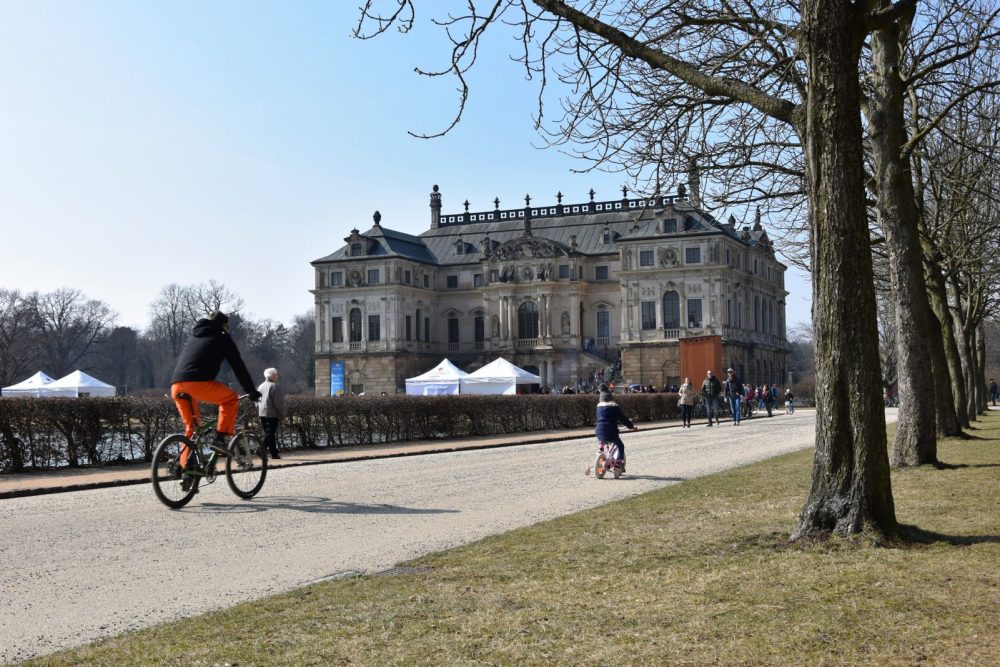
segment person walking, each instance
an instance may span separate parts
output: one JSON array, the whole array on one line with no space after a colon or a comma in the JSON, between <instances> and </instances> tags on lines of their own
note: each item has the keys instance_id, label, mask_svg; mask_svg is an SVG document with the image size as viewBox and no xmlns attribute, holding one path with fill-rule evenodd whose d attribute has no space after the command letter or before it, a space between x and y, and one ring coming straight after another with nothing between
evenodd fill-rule
<instances>
[{"instance_id":1,"label":"person walking","mask_svg":"<svg viewBox=\"0 0 1000 667\"><path fill-rule=\"evenodd\" d=\"M267 448L272 459L280 459L281 457L277 449L276 438L279 421L286 416L286 412L284 392L278 384L278 371L274 368L269 368L264 371L265 381L258 386L257 390L261 396L258 405L259 420L265 434L264 444Z\"/></svg>"},{"instance_id":2,"label":"person walking","mask_svg":"<svg viewBox=\"0 0 1000 667\"><path fill-rule=\"evenodd\" d=\"M734 426L740 425L741 419L740 410L744 392L744 387L736 375L734 369L730 368L727 371L727 377L723 384L724 386L725 397L728 403L732 417L732 422Z\"/></svg>"},{"instance_id":3,"label":"person walking","mask_svg":"<svg viewBox=\"0 0 1000 667\"><path fill-rule=\"evenodd\" d=\"M999 394L1000 394L1000 390L996 381L992 377L989 382L989 393L993 406L996 406L996 402Z\"/></svg>"},{"instance_id":4,"label":"person walking","mask_svg":"<svg viewBox=\"0 0 1000 667\"><path fill-rule=\"evenodd\" d=\"M685 376L683 384L678 389L679 398L678 403L680 407L682 420L682 427L690 428L692 415L694 410L695 392L689 378Z\"/></svg>"},{"instance_id":5,"label":"person walking","mask_svg":"<svg viewBox=\"0 0 1000 667\"><path fill-rule=\"evenodd\" d=\"M192 334L179 355L171 381L171 394L185 427L185 435L191 439L195 428L195 414L199 400L219 406L217 430L210 447L222 455L228 455L227 441L235 432L238 409L238 395L226 385L215 380L224 361L228 363L240 384L253 401L257 401L260 397L237 347L229 334L229 317L217 310L206 319L199 319L193 328ZM181 453L181 466L187 468L190 453L186 446Z\"/></svg>"},{"instance_id":6,"label":"person walking","mask_svg":"<svg viewBox=\"0 0 1000 667\"><path fill-rule=\"evenodd\" d=\"M786 409L786 414L790 415L794 413L794 407L793 403L794 399L794 396L790 388L786 388L784 396L785 403Z\"/></svg>"},{"instance_id":7,"label":"person walking","mask_svg":"<svg viewBox=\"0 0 1000 667\"><path fill-rule=\"evenodd\" d=\"M769 417L773 417L773 410L776 400L776 395L777 389L773 385L769 386L765 384L762 388L763 398L765 408Z\"/></svg>"},{"instance_id":8,"label":"person walking","mask_svg":"<svg viewBox=\"0 0 1000 667\"><path fill-rule=\"evenodd\" d=\"M720 382L714 375L712 370L708 370L705 379L702 384L700 394L706 402L706 413L708 420L707 426L711 427L716 419L716 411L718 407L718 403L722 390L722 386Z\"/></svg>"}]
</instances>

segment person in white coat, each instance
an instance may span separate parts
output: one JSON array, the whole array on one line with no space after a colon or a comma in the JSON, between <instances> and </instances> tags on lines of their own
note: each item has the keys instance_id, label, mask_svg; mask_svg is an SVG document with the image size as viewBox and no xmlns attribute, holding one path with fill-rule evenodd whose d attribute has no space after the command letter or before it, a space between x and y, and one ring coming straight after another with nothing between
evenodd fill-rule
<instances>
[{"instance_id":1,"label":"person in white coat","mask_svg":"<svg viewBox=\"0 0 1000 667\"><path fill-rule=\"evenodd\" d=\"M261 396L258 405L260 422L265 434L264 443L272 459L280 459L281 457L277 449L276 438L279 421L285 417L286 413L284 391L277 385L278 371L274 368L269 368L264 371L265 381L259 385L258 390Z\"/></svg>"}]
</instances>

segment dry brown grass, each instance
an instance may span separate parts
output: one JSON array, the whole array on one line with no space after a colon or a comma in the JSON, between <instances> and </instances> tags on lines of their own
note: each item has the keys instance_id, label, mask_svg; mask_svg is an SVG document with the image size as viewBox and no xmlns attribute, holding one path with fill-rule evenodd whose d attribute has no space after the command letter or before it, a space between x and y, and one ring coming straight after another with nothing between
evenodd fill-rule
<instances>
[{"instance_id":1,"label":"dry brown grass","mask_svg":"<svg viewBox=\"0 0 1000 667\"><path fill-rule=\"evenodd\" d=\"M995 505L1000 491L1000 412L979 421L971 439L943 441L940 455L952 468L903 470L892 475L897 514L923 541L901 540L885 546L866 538L813 540L792 544L787 541L808 488L812 453L798 453L697 480L420 559L407 565L428 568L410 575L364 577L324 583L235 608L153 628L38 660L35 664L444 665L611 665L808 664L952 665L997 664L1000 657L1000 519Z\"/></svg>"}]
</instances>

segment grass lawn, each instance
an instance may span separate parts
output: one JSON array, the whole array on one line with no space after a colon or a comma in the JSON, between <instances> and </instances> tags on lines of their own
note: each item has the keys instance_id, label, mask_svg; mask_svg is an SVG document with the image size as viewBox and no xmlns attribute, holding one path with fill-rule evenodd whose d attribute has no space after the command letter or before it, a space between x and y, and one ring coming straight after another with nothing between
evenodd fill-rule
<instances>
[{"instance_id":1,"label":"grass lawn","mask_svg":"<svg viewBox=\"0 0 1000 667\"><path fill-rule=\"evenodd\" d=\"M31 664L320 665L471 665L547 664L576 665L792 664L967 665L1000 663L1000 411L979 420L968 439L941 441L938 457L952 467L896 471L892 479L898 520L922 530L931 542L876 545L868 538L787 542L808 490L812 452L801 452L689 482L412 561L410 574L361 577L324 583L216 613L163 625L40 659Z\"/></svg>"}]
</instances>

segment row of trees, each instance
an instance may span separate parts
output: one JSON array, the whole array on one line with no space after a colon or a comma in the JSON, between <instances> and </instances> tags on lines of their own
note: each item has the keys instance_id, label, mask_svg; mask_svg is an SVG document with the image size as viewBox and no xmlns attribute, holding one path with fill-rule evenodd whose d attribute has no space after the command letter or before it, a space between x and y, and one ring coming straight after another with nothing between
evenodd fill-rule
<instances>
[{"instance_id":1,"label":"row of trees","mask_svg":"<svg viewBox=\"0 0 1000 667\"><path fill-rule=\"evenodd\" d=\"M434 19L453 46L449 63L424 75L457 77L460 93L458 112L448 129L460 120L470 93L468 78L487 36L506 30L516 43L512 56L539 85L536 125L552 145L574 153L590 167L628 172L642 191L657 192L686 173L709 172L719 187L708 199L719 205L767 208L786 255L812 272L817 414L816 448L812 485L795 536L827 531L849 534L869 529L891 536L898 533L888 468L937 463L937 436L958 434L985 407L983 322L995 311L997 240L997 162L998 8L988 1L857 0L468 0L448 4L449 15ZM417 0L368 0L362 8L354 34L365 39L415 25ZM877 313L879 297L884 305L883 340L891 340L902 406L891 458L886 445ZM558 113L549 114L555 96Z\"/></svg>"},{"instance_id":2,"label":"row of trees","mask_svg":"<svg viewBox=\"0 0 1000 667\"><path fill-rule=\"evenodd\" d=\"M117 315L110 305L87 297L79 289L63 288L50 293L28 293L0 288L0 386L13 384L41 369L55 378L80 369L131 393L163 393L168 388L175 361L196 320L215 310L221 310L230 315L232 335L242 350L249 369L258 378L266 367L278 367L287 390L292 393L309 391L313 384L314 321L311 313L296 317L290 327L268 320L256 320L246 314L243 300L222 284L213 281L206 284L187 286L172 284L163 288L150 307L150 323L142 330L116 325Z\"/></svg>"}]
</instances>

